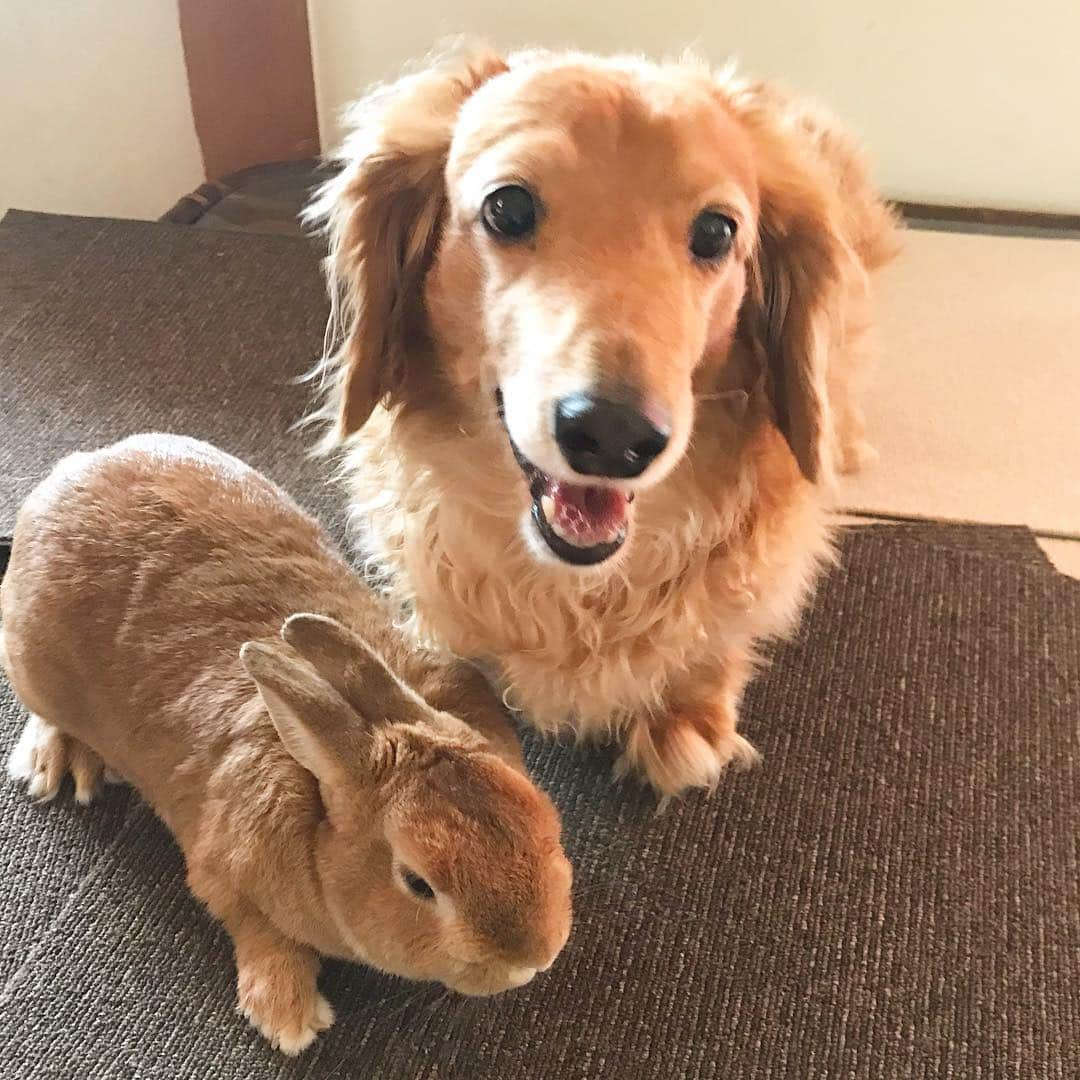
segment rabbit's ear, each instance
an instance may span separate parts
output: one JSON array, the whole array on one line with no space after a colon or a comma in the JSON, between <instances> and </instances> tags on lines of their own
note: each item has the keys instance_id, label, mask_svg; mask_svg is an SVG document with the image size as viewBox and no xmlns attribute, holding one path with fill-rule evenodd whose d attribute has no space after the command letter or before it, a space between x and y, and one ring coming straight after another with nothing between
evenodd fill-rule
<instances>
[{"instance_id":1,"label":"rabbit's ear","mask_svg":"<svg viewBox=\"0 0 1080 1080\"><path fill-rule=\"evenodd\" d=\"M372 725L391 723L417 724L430 723L435 712L419 695L399 680L376 651L359 635L332 618L311 613L300 613L290 616L281 630L282 638L310 663L329 684Z\"/></svg>"},{"instance_id":2,"label":"rabbit's ear","mask_svg":"<svg viewBox=\"0 0 1080 1080\"><path fill-rule=\"evenodd\" d=\"M253 680L286 750L300 764L327 786L340 788L354 770L351 766L365 758L370 751L370 734L343 696L317 672L314 667L282 642L248 641L240 650L241 662Z\"/></svg>"}]
</instances>

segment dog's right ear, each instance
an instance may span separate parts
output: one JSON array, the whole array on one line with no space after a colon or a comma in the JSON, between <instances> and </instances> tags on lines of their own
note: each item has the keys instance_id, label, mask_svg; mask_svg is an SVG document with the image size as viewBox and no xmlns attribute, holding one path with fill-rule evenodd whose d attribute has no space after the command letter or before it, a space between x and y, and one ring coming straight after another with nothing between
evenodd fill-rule
<instances>
[{"instance_id":1,"label":"dog's right ear","mask_svg":"<svg viewBox=\"0 0 1080 1080\"><path fill-rule=\"evenodd\" d=\"M348 133L339 155L345 168L320 189L305 219L325 222L329 237L328 276L331 296L333 337L341 337L337 351L323 362L333 380L340 439L360 429L378 402L402 387L408 355L425 340L422 284L435 250L445 202L444 172L456 117L463 102L486 80L508 69L504 59L487 50L455 54L373 92L352 107L347 116Z\"/></svg>"}]
</instances>

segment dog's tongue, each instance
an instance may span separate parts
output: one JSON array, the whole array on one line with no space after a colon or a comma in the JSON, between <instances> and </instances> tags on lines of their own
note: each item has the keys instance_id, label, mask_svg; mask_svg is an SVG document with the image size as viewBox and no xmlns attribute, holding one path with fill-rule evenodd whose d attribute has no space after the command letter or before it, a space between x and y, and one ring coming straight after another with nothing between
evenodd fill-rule
<instances>
[{"instance_id":1,"label":"dog's tongue","mask_svg":"<svg viewBox=\"0 0 1080 1080\"><path fill-rule=\"evenodd\" d=\"M579 547L589 547L614 541L626 526L628 500L625 494L615 489L554 482L548 492L553 501L552 523L563 538Z\"/></svg>"}]
</instances>

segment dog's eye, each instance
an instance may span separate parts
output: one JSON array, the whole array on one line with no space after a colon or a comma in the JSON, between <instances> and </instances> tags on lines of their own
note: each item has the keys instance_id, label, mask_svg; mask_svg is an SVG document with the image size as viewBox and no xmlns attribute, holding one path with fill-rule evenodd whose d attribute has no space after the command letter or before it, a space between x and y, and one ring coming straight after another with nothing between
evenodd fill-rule
<instances>
[{"instance_id":1,"label":"dog's eye","mask_svg":"<svg viewBox=\"0 0 1080 1080\"><path fill-rule=\"evenodd\" d=\"M418 897L425 900L430 900L434 898L435 892L431 885L424 879L411 870L403 869L401 872L402 879L411 892Z\"/></svg>"},{"instance_id":2,"label":"dog's eye","mask_svg":"<svg viewBox=\"0 0 1080 1080\"><path fill-rule=\"evenodd\" d=\"M714 210L705 210L699 214L692 225L690 239L690 250L696 258L707 261L719 260L728 254L733 244L736 231L736 223L730 218Z\"/></svg>"},{"instance_id":3,"label":"dog's eye","mask_svg":"<svg viewBox=\"0 0 1080 1080\"><path fill-rule=\"evenodd\" d=\"M493 234L504 239L517 240L525 238L535 231L537 220L537 210L535 200L528 190L518 185L507 185L487 194L482 206L482 217L485 227Z\"/></svg>"}]
</instances>

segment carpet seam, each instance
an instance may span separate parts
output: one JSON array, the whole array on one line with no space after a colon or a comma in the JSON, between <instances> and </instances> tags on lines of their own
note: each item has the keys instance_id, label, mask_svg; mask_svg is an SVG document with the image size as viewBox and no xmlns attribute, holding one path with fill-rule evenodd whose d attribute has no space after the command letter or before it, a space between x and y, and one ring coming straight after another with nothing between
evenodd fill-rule
<instances>
[{"instance_id":1,"label":"carpet seam","mask_svg":"<svg viewBox=\"0 0 1080 1080\"><path fill-rule=\"evenodd\" d=\"M14 1000L13 991L24 972L32 965L54 934L58 926L77 902L82 898L88 886L96 880L108 856L125 842L131 826L134 808L138 807L140 800L136 794L132 799L125 813L123 824L113 840L103 849L93 863L82 876L69 897L42 931L23 961L9 977L0 991L0 1008L7 1006Z\"/></svg>"},{"instance_id":2,"label":"carpet seam","mask_svg":"<svg viewBox=\"0 0 1080 1080\"><path fill-rule=\"evenodd\" d=\"M941 525L980 528L1021 528L1026 529L1039 539L1080 541L1080 532L1036 528L1025 523L995 521L989 522L970 519L925 515L896 513L845 507L833 511L837 514L884 522L891 522L915 524L937 524Z\"/></svg>"}]
</instances>

